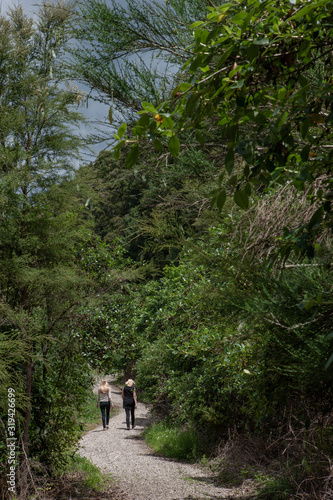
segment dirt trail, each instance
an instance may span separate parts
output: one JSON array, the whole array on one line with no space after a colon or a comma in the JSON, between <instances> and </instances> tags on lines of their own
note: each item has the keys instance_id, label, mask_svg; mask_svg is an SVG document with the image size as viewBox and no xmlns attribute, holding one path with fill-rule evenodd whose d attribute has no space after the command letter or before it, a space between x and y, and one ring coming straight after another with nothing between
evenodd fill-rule
<instances>
[{"instance_id":1,"label":"dirt trail","mask_svg":"<svg viewBox=\"0 0 333 500\"><path fill-rule=\"evenodd\" d=\"M139 402L136 412L136 428L127 431L125 421L125 413L122 406L121 390L109 382L112 390L112 398L116 409L120 409L120 413L110 418L109 429L104 432L101 426L87 433L81 440L80 454L86 457L99 467L104 472L111 473L120 488L127 496L129 500L174 500L229 499L243 498L233 490L215 486L209 472L196 465L176 461L155 455L152 449L145 444L141 437L142 430L150 423L150 417L148 409L145 405Z\"/></svg>"}]
</instances>

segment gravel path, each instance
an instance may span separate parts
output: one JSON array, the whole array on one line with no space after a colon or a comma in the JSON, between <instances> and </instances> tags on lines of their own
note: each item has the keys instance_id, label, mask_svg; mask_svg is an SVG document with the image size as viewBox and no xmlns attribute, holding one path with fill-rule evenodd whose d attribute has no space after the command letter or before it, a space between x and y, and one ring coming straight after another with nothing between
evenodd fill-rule
<instances>
[{"instance_id":1,"label":"gravel path","mask_svg":"<svg viewBox=\"0 0 333 500\"><path fill-rule=\"evenodd\" d=\"M189 464L154 455L153 451L141 438L142 431L150 422L149 410L145 405L139 402L136 412L136 426L134 430L127 431L125 421L125 413L122 407L121 391L116 385L111 385L113 403L120 412L114 416L112 411L108 431L103 431L101 426L87 433L81 440L80 454L86 457L99 467L103 472L111 473L120 488L127 496L129 500L181 500L221 499L241 498L232 490L215 486L208 472L197 465Z\"/></svg>"}]
</instances>

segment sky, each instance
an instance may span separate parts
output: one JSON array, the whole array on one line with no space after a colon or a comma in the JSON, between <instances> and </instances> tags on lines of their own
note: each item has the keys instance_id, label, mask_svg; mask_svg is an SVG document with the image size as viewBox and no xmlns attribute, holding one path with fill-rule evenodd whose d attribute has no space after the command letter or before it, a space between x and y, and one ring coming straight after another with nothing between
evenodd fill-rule
<instances>
[{"instance_id":1,"label":"sky","mask_svg":"<svg viewBox=\"0 0 333 500\"><path fill-rule=\"evenodd\" d=\"M14 6L22 5L23 8L25 13L33 17L33 15L37 8L38 2L39 1L33 0L21 0L23 1L15 0L0 0L1 15L2 14L6 14L9 8Z\"/></svg>"},{"instance_id":2,"label":"sky","mask_svg":"<svg viewBox=\"0 0 333 500\"><path fill-rule=\"evenodd\" d=\"M89 124L80 126L80 132L85 138L89 133L96 134L96 126L104 132L104 134L112 140L115 129L109 125L109 107L92 99L89 99L87 105L78 110L87 117L88 123ZM0 0L0 14L5 15L10 7L21 5L23 7L24 13L31 17L35 17L42 0ZM91 146L92 151L88 150L82 151L82 163L86 163L94 160L100 151L107 148L109 141L105 141ZM84 90L88 93L89 89L79 82L77 84L80 90ZM117 0L122 4L125 0ZM147 53L145 57L150 57Z\"/></svg>"}]
</instances>

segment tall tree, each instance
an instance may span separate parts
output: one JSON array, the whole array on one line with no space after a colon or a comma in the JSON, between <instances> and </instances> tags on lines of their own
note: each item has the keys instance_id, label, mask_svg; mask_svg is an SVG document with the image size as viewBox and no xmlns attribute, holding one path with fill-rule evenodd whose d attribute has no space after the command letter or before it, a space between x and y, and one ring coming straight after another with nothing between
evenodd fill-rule
<instances>
[{"instance_id":1,"label":"tall tree","mask_svg":"<svg viewBox=\"0 0 333 500\"><path fill-rule=\"evenodd\" d=\"M66 315L85 291L87 280L76 261L76 249L92 236L88 223L83 226L81 217L66 201L70 191L55 186L73 171L81 142L73 127L82 122L83 118L76 108L83 102L84 96L78 89L65 81L61 72L61 57L70 35L68 28L72 13L72 7L64 3L52 3L44 2L39 10L37 23L25 16L21 7L11 9L7 17L0 17L1 55L0 80L0 281L1 341L10 339L17 355L6 367L5 376L10 381L14 371L24 380L26 409L23 431L23 444L28 447L31 416L31 400L36 360L42 359L44 374L47 366L47 354L50 343L56 337ZM26 360L25 368L14 366L16 358Z\"/></svg>"}]
</instances>

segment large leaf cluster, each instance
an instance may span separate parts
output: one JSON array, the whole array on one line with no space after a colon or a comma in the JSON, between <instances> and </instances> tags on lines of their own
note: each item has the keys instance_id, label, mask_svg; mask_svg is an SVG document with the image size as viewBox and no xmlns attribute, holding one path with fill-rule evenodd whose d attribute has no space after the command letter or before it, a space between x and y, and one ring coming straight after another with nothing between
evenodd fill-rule
<instances>
[{"instance_id":1,"label":"large leaf cluster","mask_svg":"<svg viewBox=\"0 0 333 500\"><path fill-rule=\"evenodd\" d=\"M291 2L255 1L228 2L219 7L210 7L206 21L197 21L192 25L193 33L192 55L183 68L191 73L191 78L178 85L174 90L170 100L156 105L146 102L142 103L141 117L137 123L140 131L132 148L138 154L143 137L147 136L157 147L161 147L160 138L167 139L169 152L177 157L180 150L179 132L185 128L193 129L200 144L207 142L207 124L214 124L225 146L219 187L212 198L222 208L227 197L223 177L237 175L233 196L235 203L244 209L248 208L253 193L259 184L269 185L274 182L285 183L291 181L298 190L308 189L308 203L315 203L316 211L308 224L296 227L292 236L300 242L293 250L313 256L314 249L311 237L327 229L331 230L331 217L332 107L331 53L333 38L330 1ZM124 136L115 151L129 139Z\"/></svg>"},{"instance_id":2,"label":"large leaf cluster","mask_svg":"<svg viewBox=\"0 0 333 500\"><path fill-rule=\"evenodd\" d=\"M71 59L70 66L71 75L75 71L77 78L85 82L94 91L93 98L110 105L110 122L119 118L119 114L129 116L140 109L142 101L151 100L156 103L166 98L170 91L176 68L183 63L191 52L188 48L190 41L188 26L199 17L204 17L205 7L199 0L192 1L184 0L163 3L153 0L119 2L115 0L107 1L94 0L79 2L73 28L77 45L71 50L75 63L75 69Z\"/></svg>"}]
</instances>

